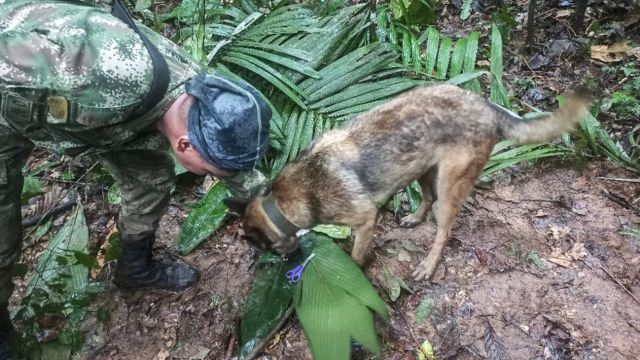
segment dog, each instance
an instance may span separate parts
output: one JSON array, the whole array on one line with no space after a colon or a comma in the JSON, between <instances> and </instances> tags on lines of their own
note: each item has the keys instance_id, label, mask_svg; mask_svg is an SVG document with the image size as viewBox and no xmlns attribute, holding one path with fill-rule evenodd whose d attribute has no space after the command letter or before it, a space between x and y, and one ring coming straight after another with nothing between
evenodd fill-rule
<instances>
[{"instance_id":1,"label":"dog","mask_svg":"<svg viewBox=\"0 0 640 360\"><path fill-rule=\"evenodd\" d=\"M293 162L284 167L272 183L270 191L252 200L233 198L224 200L230 210L244 216L245 238L260 249L272 249L283 255L293 253L299 244L295 232L321 224L338 224L355 228L355 239L351 254L354 261L363 266L371 244L380 204L385 202L399 189L417 179L422 191L422 201L416 212L403 218L400 225L408 228L423 222L434 201L438 201L436 217L437 231L431 251L413 274L416 280L429 279L438 265L458 212L484 167L496 142L505 137L515 144L538 143L550 141L576 125L588 111L589 102L586 96L573 95L555 112L527 121L474 93L452 85L438 85L411 90L356 117L343 128L334 129L322 135Z\"/></svg>"}]
</instances>

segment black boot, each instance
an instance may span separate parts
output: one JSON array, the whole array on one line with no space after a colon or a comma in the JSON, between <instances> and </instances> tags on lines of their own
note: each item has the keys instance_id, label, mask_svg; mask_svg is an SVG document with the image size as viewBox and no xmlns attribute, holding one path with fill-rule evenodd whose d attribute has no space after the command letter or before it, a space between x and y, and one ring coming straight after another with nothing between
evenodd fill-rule
<instances>
[{"instance_id":1,"label":"black boot","mask_svg":"<svg viewBox=\"0 0 640 360\"><path fill-rule=\"evenodd\" d=\"M8 309L7 304L2 304L0 307L0 360L10 360L14 358L13 353L13 344L14 330L11 321Z\"/></svg>"},{"instance_id":2,"label":"black boot","mask_svg":"<svg viewBox=\"0 0 640 360\"><path fill-rule=\"evenodd\" d=\"M199 280L200 276L199 272L188 264L174 260L162 262L152 259L152 247L155 240L154 235L136 237L123 235L120 241L120 252L116 268L114 280L115 285L120 288L131 289L146 289L151 288L170 291L181 291L195 284Z\"/></svg>"}]
</instances>

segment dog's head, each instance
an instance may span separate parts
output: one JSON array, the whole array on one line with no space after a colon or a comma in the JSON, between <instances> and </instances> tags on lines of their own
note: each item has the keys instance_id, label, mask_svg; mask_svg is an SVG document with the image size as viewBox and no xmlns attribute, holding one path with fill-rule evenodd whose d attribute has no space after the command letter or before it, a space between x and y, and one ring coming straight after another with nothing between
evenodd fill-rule
<instances>
[{"instance_id":1,"label":"dog's head","mask_svg":"<svg viewBox=\"0 0 640 360\"><path fill-rule=\"evenodd\" d=\"M278 219L272 219L267 213L263 204L265 197L259 196L252 200L231 197L224 200L225 205L232 211L244 217L243 225L245 234L241 236L259 250L268 250L272 249L280 255L287 255L292 253L298 249L298 240L294 231L292 234L291 229L283 229L283 224L279 224Z\"/></svg>"}]
</instances>

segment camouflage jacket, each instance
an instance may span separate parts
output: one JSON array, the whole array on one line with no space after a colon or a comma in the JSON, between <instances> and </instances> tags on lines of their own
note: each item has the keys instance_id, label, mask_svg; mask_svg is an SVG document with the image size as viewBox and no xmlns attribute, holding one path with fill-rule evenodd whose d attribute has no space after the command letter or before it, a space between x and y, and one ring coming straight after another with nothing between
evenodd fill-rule
<instances>
[{"instance_id":1,"label":"camouflage jacket","mask_svg":"<svg viewBox=\"0 0 640 360\"><path fill-rule=\"evenodd\" d=\"M148 52L139 36L133 30L102 7L77 2L0 0L0 124L7 125L31 140L38 146L57 152L71 155L136 148L153 149L166 148L166 140L155 130L155 124L171 104L184 90L183 84L197 73L203 73L204 69L184 51L170 41L142 25L138 25L141 30L156 46L167 62L170 72L170 85L164 99L151 111L142 116L131 119L130 114L139 104L151 85L153 66Z\"/></svg>"}]
</instances>

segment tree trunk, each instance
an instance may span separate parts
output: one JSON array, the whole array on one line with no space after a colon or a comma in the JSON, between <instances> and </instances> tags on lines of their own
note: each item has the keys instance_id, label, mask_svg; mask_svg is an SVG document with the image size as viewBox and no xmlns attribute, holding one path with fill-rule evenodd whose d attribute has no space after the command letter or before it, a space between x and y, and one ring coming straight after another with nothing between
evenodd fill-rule
<instances>
[{"instance_id":1,"label":"tree trunk","mask_svg":"<svg viewBox=\"0 0 640 360\"><path fill-rule=\"evenodd\" d=\"M584 29L584 22L586 11L588 4L588 0L577 0L577 6L574 14L573 23L573 29L576 34L581 34Z\"/></svg>"},{"instance_id":2,"label":"tree trunk","mask_svg":"<svg viewBox=\"0 0 640 360\"><path fill-rule=\"evenodd\" d=\"M527 33L526 42L529 47L532 47L534 44L535 17L536 7L536 0L529 0L528 8L527 29Z\"/></svg>"}]
</instances>

